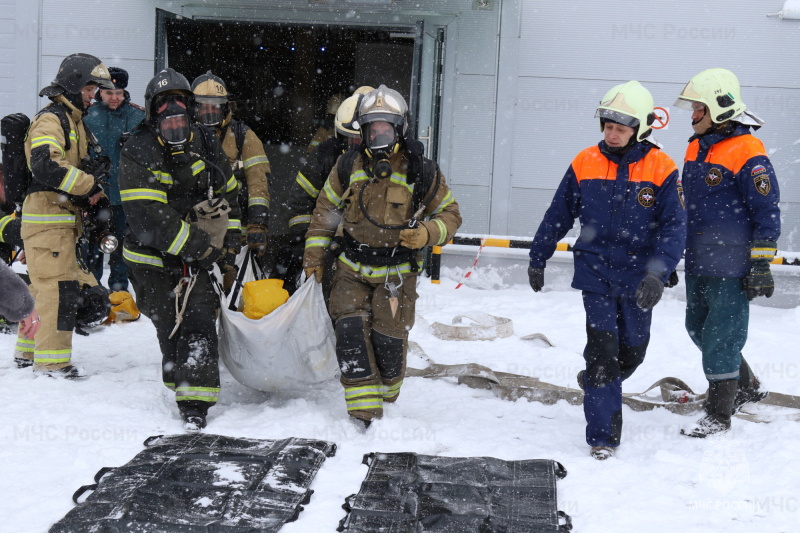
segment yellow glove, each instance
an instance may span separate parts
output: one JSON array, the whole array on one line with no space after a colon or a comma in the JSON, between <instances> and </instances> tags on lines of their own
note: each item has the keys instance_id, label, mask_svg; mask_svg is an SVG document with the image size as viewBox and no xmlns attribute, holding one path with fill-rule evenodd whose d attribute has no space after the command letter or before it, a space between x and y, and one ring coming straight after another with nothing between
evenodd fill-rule
<instances>
[{"instance_id":1,"label":"yellow glove","mask_svg":"<svg viewBox=\"0 0 800 533\"><path fill-rule=\"evenodd\" d=\"M317 283L321 283L323 274L323 265L318 265L316 266L304 267L304 272L307 279L310 279L313 275Z\"/></svg>"},{"instance_id":2,"label":"yellow glove","mask_svg":"<svg viewBox=\"0 0 800 533\"><path fill-rule=\"evenodd\" d=\"M420 224L418 227L411 229L405 229L400 231L400 243L401 245L411 249L420 249L426 246L429 238L429 233L425 226Z\"/></svg>"}]
</instances>

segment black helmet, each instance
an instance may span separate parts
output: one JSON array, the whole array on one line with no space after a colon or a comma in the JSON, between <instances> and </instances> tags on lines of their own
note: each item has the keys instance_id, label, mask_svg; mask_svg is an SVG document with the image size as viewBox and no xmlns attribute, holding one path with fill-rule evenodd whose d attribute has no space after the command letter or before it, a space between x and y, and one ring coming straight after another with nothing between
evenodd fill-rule
<instances>
[{"instance_id":1,"label":"black helmet","mask_svg":"<svg viewBox=\"0 0 800 533\"><path fill-rule=\"evenodd\" d=\"M181 74L171 68L166 68L158 73L151 79L146 88L144 97L145 101L146 120L152 122L156 115L154 109L158 101L160 96L170 93L178 94L184 97L187 107L192 101L192 92L191 87L187 79Z\"/></svg>"},{"instance_id":2,"label":"black helmet","mask_svg":"<svg viewBox=\"0 0 800 533\"><path fill-rule=\"evenodd\" d=\"M40 91L39 96L51 97L65 92L69 94L78 94L84 86L93 83L110 90L114 88L108 68L95 56L83 53L77 53L68 56L62 61L57 74L52 83Z\"/></svg>"},{"instance_id":3,"label":"black helmet","mask_svg":"<svg viewBox=\"0 0 800 533\"><path fill-rule=\"evenodd\" d=\"M129 80L129 76L127 71L119 67L112 66L108 69L115 89L126 89Z\"/></svg>"}]
</instances>

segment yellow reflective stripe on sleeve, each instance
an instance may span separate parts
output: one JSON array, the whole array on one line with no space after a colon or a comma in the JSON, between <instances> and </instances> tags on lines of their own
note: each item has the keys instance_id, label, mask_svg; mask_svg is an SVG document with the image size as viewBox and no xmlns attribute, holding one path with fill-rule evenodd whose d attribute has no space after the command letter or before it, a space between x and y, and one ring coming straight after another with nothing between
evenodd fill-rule
<instances>
[{"instance_id":1,"label":"yellow reflective stripe on sleeve","mask_svg":"<svg viewBox=\"0 0 800 533\"><path fill-rule=\"evenodd\" d=\"M31 150L44 145L50 145L56 147L60 152L62 157L65 157L65 153L63 148L55 138L50 136L43 136L32 139L31 146Z\"/></svg>"},{"instance_id":2,"label":"yellow reflective stripe on sleeve","mask_svg":"<svg viewBox=\"0 0 800 533\"><path fill-rule=\"evenodd\" d=\"M445 223L438 219L432 220L434 221L439 229L440 234L438 239L436 245L442 245L447 239L447 229Z\"/></svg>"},{"instance_id":3,"label":"yellow reflective stripe on sleeve","mask_svg":"<svg viewBox=\"0 0 800 533\"><path fill-rule=\"evenodd\" d=\"M777 248L751 248L751 260L762 259L773 259L777 252Z\"/></svg>"},{"instance_id":4,"label":"yellow reflective stripe on sleeve","mask_svg":"<svg viewBox=\"0 0 800 533\"><path fill-rule=\"evenodd\" d=\"M17 337L17 341L15 347L17 351L28 353L33 353L34 351L35 343L34 339L26 339Z\"/></svg>"},{"instance_id":5,"label":"yellow reflective stripe on sleeve","mask_svg":"<svg viewBox=\"0 0 800 533\"><path fill-rule=\"evenodd\" d=\"M143 200L160 202L165 204L168 203L167 198L167 194L166 192L154 189L139 188L137 189L124 189L120 191L121 201L125 202L128 201Z\"/></svg>"},{"instance_id":6,"label":"yellow reflective stripe on sleeve","mask_svg":"<svg viewBox=\"0 0 800 533\"><path fill-rule=\"evenodd\" d=\"M330 245L331 239L330 237L307 237L305 243L305 248L322 247L327 247Z\"/></svg>"},{"instance_id":7,"label":"yellow reflective stripe on sleeve","mask_svg":"<svg viewBox=\"0 0 800 533\"><path fill-rule=\"evenodd\" d=\"M77 181L79 173L78 169L75 167L70 167L58 187L58 189L68 193L71 193Z\"/></svg>"},{"instance_id":8,"label":"yellow reflective stripe on sleeve","mask_svg":"<svg viewBox=\"0 0 800 533\"><path fill-rule=\"evenodd\" d=\"M248 200L248 207L260 206L269 207L269 199L262 197L250 197Z\"/></svg>"},{"instance_id":9,"label":"yellow reflective stripe on sleeve","mask_svg":"<svg viewBox=\"0 0 800 533\"><path fill-rule=\"evenodd\" d=\"M153 175L158 182L167 185L173 185L173 180L171 174L157 170L152 169L148 168L148 169Z\"/></svg>"},{"instance_id":10,"label":"yellow reflective stripe on sleeve","mask_svg":"<svg viewBox=\"0 0 800 533\"><path fill-rule=\"evenodd\" d=\"M181 220L181 226L176 236L166 251L168 253L174 255L178 255L186 243L188 239L190 231L189 226L187 223Z\"/></svg>"},{"instance_id":11,"label":"yellow reflective stripe on sleeve","mask_svg":"<svg viewBox=\"0 0 800 533\"><path fill-rule=\"evenodd\" d=\"M242 228L241 220L237 219L229 219L227 229L230 230L241 230Z\"/></svg>"},{"instance_id":12,"label":"yellow reflective stripe on sleeve","mask_svg":"<svg viewBox=\"0 0 800 533\"><path fill-rule=\"evenodd\" d=\"M364 170L359 170L357 171L352 173L350 178L350 182L351 184L356 182L369 180L368 176Z\"/></svg>"},{"instance_id":13,"label":"yellow reflective stripe on sleeve","mask_svg":"<svg viewBox=\"0 0 800 533\"><path fill-rule=\"evenodd\" d=\"M205 161L199 160L192 164L192 174L196 176L198 174L207 168L206 167L206 166L204 162Z\"/></svg>"},{"instance_id":14,"label":"yellow reflective stripe on sleeve","mask_svg":"<svg viewBox=\"0 0 800 533\"><path fill-rule=\"evenodd\" d=\"M289 221L289 227L302 224L310 224L312 220L312 215L297 215L299 216L292 217Z\"/></svg>"},{"instance_id":15,"label":"yellow reflective stripe on sleeve","mask_svg":"<svg viewBox=\"0 0 800 533\"><path fill-rule=\"evenodd\" d=\"M326 180L325 184L323 189L328 200L338 208L342 206L343 202L342 198L337 194L335 192L332 188L329 180Z\"/></svg>"},{"instance_id":16,"label":"yellow reflective stripe on sleeve","mask_svg":"<svg viewBox=\"0 0 800 533\"><path fill-rule=\"evenodd\" d=\"M432 214L437 214L444 210L444 209L455 201L451 191L448 191L439 206L434 210Z\"/></svg>"},{"instance_id":17,"label":"yellow reflective stripe on sleeve","mask_svg":"<svg viewBox=\"0 0 800 533\"><path fill-rule=\"evenodd\" d=\"M135 252L123 247L123 258L133 263L143 264L163 268L164 264L161 258L157 256L149 255Z\"/></svg>"},{"instance_id":18,"label":"yellow reflective stripe on sleeve","mask_svg":"<svg viewBox=\"0 0 800 533\"><path fill-rule=\"evenodd\" d=\"M66 363L70 362L72 352L71 347L67 349L55 350L34 350L34 362L37 364L49 364Z\"/></svg>"},{"instance_id":19,"label":"yellow reflective stripe on sleeve","mask_svg":"<svg viewBox=\"0 0 800 533\"><path fill-rule=\"evenodd\" d=\"M413 193L413 186L407 183L407 175L403 174L396 173L392 173L390 177L390 181L396 184L401 185L406 188L409 192Z\"/></svg>"},{"instance_id":20,"label":"yellow reflective stripe on sleeve","mask_svg":"<svg viewBox=\"0 0 800 533\"><path fill-rule=\"evenodd\" d=\"M269 159L265 156L256 156L243 160L243 168L246 169L259 164L269 163Z\"/></svg>"},{"instance_id":21,"label":"yellow reflective stripe on sleeve","mask_svg":"<svg viewBox=\"0 0 800 533\"><path fill-rule=\"evenodd\" d=\"M295 182L310 196L315 199L319 196L320 191L314 187L310 182L302 173L303 172L298 172Z\"/></svg>"},{"instance_id":22,"label":"yellow reflective stripe on sleeve","mask_svg":"<svg viewBox=\"0 0 800 533\"><path fill-rule=\"evenodd\" d=\"M79 138L75 130L70 130L69 135L71 142L79 143Z\"/></svg>"},{"instance_id":23,"label":"yellow reflective stripe on sleeve","mask_svg":"<svg viewBox=\"0 0 800 533\"><path fill-rule=\"evenodd\" d=\"M238 186L238 182L234 176L232 175L226 184L225 193L229 193L235 190Z\"/></svg>"},{"instance_id":24,"label":"yellow reflective stripe on sleeve","mask_svg":"<svg viewBox=\"0 0 800 533\"><path fill-rule=\"evenodd\" d=\"M5 227L16 217L13 215L7 215L7 216L0 218L0 242L5 242L3 235L2 235L5 229Z\"/></svg>"},{"instance_id":25,"label":"yellow reflective stripe on sleeve","mask_svg":"<svg viewBox=\"0 0 800 533\"><path fill-rule=\"evenodd\" d=\"M28 224L64 224L69 223L73 224L77 221L75 215L67 214L27 214L23 212L22 218L22 222Z\"/></svg>"}]
</instances>

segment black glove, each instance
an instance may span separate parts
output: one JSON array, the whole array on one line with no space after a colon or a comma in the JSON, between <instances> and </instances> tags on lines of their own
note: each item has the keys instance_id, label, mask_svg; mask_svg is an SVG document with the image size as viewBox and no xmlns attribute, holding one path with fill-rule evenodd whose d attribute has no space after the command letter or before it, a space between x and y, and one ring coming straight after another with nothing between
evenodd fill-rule
<instances>
[{"instance_id":1,"label":"black glove","mask_svg":"<svg viewBox=\"0 0 800 533\"><path fill-rule=\"evenodd\" d=\"M111 167L111 162L109 157L105 156L100 156L96 158L85 158L82 167L82 170L87 173L92 175L96 180L101 182L108 178Z\"/></svg>"},{"instance_id":2,"label":"black glove","mask_svg":"<svg viewBox=\"0 0 800 533\"><path fill-rule=\"evenodd\" d=\"M770 269L770 263L766 260L758 260L752 262L750 271L742 281L742 287L746 294L747 299L751 301L758 296L765 296L768 298L772 296L774 292L774 281Z\"/></svg>"},{"instance_id":3,"label":"black glove","mask_svg":"<svg viewBox=\"0 0 800 533\"><path fill-rule=\"evenodd\" d=\"M673 270L668 279L668 280L665 285L666 288L672 288L679 284L679 277L676 270Z\"/></svg>"},{"instance_id":4,"label":"black glove","mask_svg":"<svg viewBox=\"0 0 800 533\"><path fill-rule=\"evenodd\" d=\"M659 276L652 272L648 272L646 276L640 282L635 292L636 302L639 307L644 310L650 310L658 303L663 293L665 284Z\"/></svg>"},{"instance_id":5,"label":"black glove","mask_svg":"<svg viewBox=\"0 0 800 533\"><path fill-rule=\"evenodd\" d=\"M532 289L536 292L541 291L544 285L544 268L539 268L529 267L528 272L529 282Z\"/></svg>"},{"instance_id":6,"label":"black glove","mask_svg":"<svg viewBox=\"0 0 800 533\"><path fill-rule=\"evenodd\" d=\"M223 249L217 248L213 246L209 245L207 249L199 256L195 262L196 266L202 269L208 270L212 269L214 264L222 259L223 259L225 253Z\"/></svg>"}]
</instances>

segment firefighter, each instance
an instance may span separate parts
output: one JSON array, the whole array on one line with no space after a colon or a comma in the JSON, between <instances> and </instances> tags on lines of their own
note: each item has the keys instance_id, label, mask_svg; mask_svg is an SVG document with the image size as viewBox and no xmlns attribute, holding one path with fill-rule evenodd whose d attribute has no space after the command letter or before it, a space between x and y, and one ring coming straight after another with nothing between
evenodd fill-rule
<instances>
[{"instance_id":1,"label":"firefighter","mask_svg":"<svg viewBox=\"0 0 800 533\"><path fill-rule=\"evenodd\" d=\"M215 323L219 302L209 270L218 262L223 271L233 269L241 242L240 212L237 200L238 187L227 158L213 130L191 121L193 100L191 87L184 76L170 68L160 71L148 84L145 93L145 120L123 147L119 175L122 203L128 223L123 252L140 309L154 324L162 354L162 372L164 385L173 391L186 431L198 431L205 426L208 409L217 401L219 393L218 340Z\"/></svg>"},{"instance_id":2,"label":"firefighter","mask_svg":"<svg viewBox=\"0 0 800 533\"><path fill-rule=\"evenodd\" d=\"M759 401L767 395L741 353L747 339L750 301L759 296L772 297L774 284L769 265L776 254L780 228L780 194L775 172L762 142L751 134L751 129L761 128L763 121L751 114L742 100L739 80L732 72L717 67L700 73L691 79L680 95L675 105L692 111L692 125L695 133L689 140L682 177L688 211L688 233L686 251L686 279L687 305L685 325L692 340L702 352L703 369L709 384L706 414L696 424L681 430L684 435L700 438L730 429L732 415L746 403Z\"/></svg>"},{"instance_id":3,"label":"firefighter","mask_svg":"<svg viewBox=\"0 0 800 533\"><path fill-rule=\"evenodd\" d=\"M407 104L398 92L382 85L364 96L359 106L358 119L362 140L361 150L352 153L350 168L340 171L341 162L334 166L318 198L307 235L303 265L306 276L321 280L324 268L324 255L341 221L343 225L343 246L335 267L329 311L335 323L336 349L348 415L365 428L375 419L382 417L384 403L397 401L405 371L408 332L413 325L418 273L422 264L420 250L426 246L442 245L452 238L461 223L459 208L436 163L410 151L405 137L407 133Z\"/></svg>"},{"instance_id":4,"label":"firefighter","mask_svg":"<svg viewBox=\"0 0 800 533\"><path fill-rule=\"evenodd\" d=\"M228 157L241 191L239 197L243 228L246 228L246 244L256 253L263 257L267 247L269 197L268 184L271 172L270 163L265 153L263 144L254 132L242 122L233 118L234 104L228 100L230 96L223 80L209 72L194 79L192 87L196 104L196 117L199 122L213 129L221 141L223 150ZM225 282L226 292L233 283L232 277L227 276Z\"/></svg>"},{"instance_id":5,"label":"firefighter","mask_svg":"<svg viewBox=\"0 0 800 533\"><path fill-rule=\"evenodd\" d=\"M278 273L276 277L284 278L284 287L291 295L296 289L298 280L302 271L302 260L304 248L304 240L318 196L331 170L339 157L349 149L360 146L361 138L356 119L358 105L364 94L368 93L374 87L364 86L355 90L353 95L344 100L337 110L334 119L335 135L321 142L309 156L307 162L298 173L290 192L289 211L289 228L293 244L293 255L283 273ZM324 284L327 302L329 292L330 270L326 269L326 280Z\"/></svg>"},{"instance_id":6,"label":"firefighter","mask_svg":"<svg viewBox=\"0 0 800 533\"><path fill-rule=\"evenodd\" d=\"M543 288L545 263L554 253L557 243L573 227L575 217L580 219L581 231L574 247L574 275L572 287L582 291L586 318L587 342L584 352L586 369L578 374L579 385L584 391L584 410L587 423L586 438L592 458L603 460L609 458L620 443L622 424L622 381L630 377L644 359L650 336L652 309L660 299L666 283L681 257L685 241L686 217L679 191L677 166L652 138L653 99L649 91L635 80L613 87L604 97L596 112L604 138L598 145L585 149L576 156L561 182L532 242L530 253L529 280L533 290L538 293Z\"/></svg>"},{"instance_id":7,"label":"firefighter","mask_svg":"<svg viewBox=\"0 0 800 533\"><path fill-rule=\"evenodd\" d=\"M322 124L318 128L314 134L306 150L310 153L320 144L335 134L335 128L333 123L335 119L335 115L339 107L345 99L345 94L337 93L330 96L326 105L326 114Z\"/></svg>"},{"instance_id":8,"label":"firefighter","mask_svg":"<svg viewBox=\"0 0 800 533\"><path fill-rule=\"evenodd\" d=\"M34 372L71 379L80 378L85 375L82 369L72 365L72 336L83 291L89 291L108 302L107 294L91 273L79 266L76 250L76 244L82 232L82 210L105 198L97 177L107 173L108 167L87 159L87 136L82 119L98 87L113 88L108 69L99 59L89 54L78 53L67 56L62 62L53 82L40 91L39 95L48 97L52 102L33 118L25 144L25 149L32 178L23 206L21 234L25 247L32 294L41 313L41 326L33 341L18 335L15 359L19 367L33 366Z\"/></svg>"}]
</instances>

